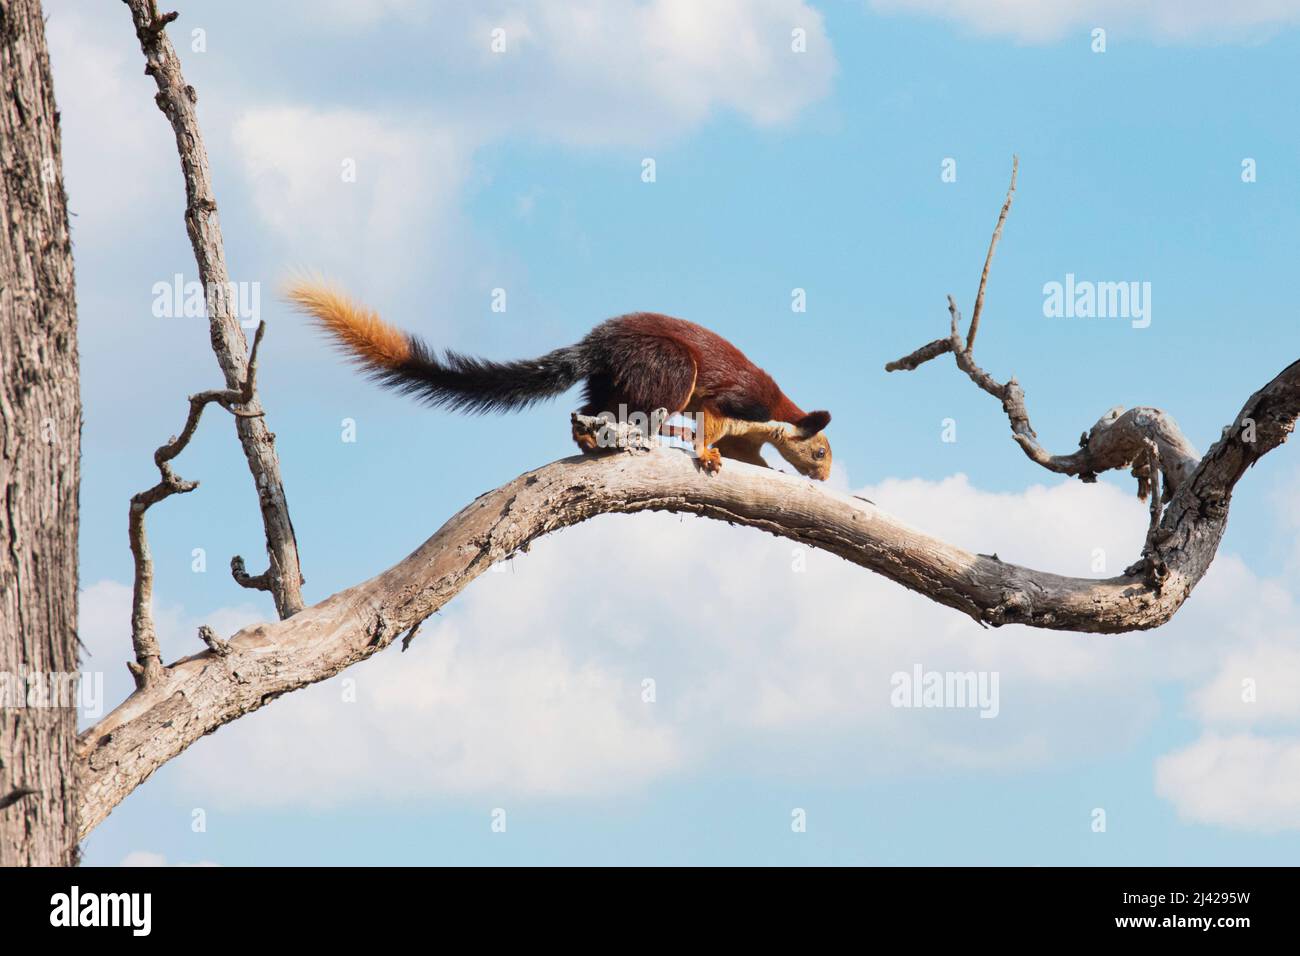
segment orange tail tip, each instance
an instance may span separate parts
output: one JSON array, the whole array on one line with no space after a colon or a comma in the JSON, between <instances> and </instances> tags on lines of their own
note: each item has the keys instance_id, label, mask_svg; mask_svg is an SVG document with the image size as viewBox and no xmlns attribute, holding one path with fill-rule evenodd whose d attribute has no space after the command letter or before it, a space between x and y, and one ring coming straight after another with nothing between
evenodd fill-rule
<instances>
[{"instance_id":1,"label":"orange tail tip","mask_svg":"<svg viewBox=\"0 0 1300 956\"><path fill-rule=\"evenodd\" d=\"M345 352L364 364L384 368L398 367L410 359L411 349L408 337L398 329L383 321L375 312L355 303L341 292L321 282L306 280L295 280L286 285L284 297L300 311L306 314L331 335Z\"/></svg>"}]
</instances>

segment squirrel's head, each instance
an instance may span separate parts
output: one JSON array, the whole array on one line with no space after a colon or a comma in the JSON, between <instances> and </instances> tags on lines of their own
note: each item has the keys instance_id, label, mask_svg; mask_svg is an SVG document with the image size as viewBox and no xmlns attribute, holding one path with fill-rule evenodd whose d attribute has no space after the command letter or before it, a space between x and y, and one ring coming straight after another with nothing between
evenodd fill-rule
<instances>
[{"instance_id":1,"label":"squirrel's head","mask_svg":"<svg viewBox=\"0 0 1300 956\"><path fill-rule=\"evenodd\" d=\"M822 481L829 477L832 460L830 444L822 431L830 423L831 415L827 410L812 411L798 421L782 429L773 443L783 458L804 475Z\"/></svg>"}]
</instances>

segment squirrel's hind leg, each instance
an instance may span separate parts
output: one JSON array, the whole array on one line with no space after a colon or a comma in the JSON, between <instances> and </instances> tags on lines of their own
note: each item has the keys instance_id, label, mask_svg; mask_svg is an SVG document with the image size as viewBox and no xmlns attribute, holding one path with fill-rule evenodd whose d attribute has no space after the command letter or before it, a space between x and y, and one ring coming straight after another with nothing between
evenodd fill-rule
<instances>
[{"instance_id":1,"label":"squirrel's hind leg","mask_svg":"<svg viewBox=\"0 0 1300 956\"><path fill-rule=\"evenodd\" d=\"M597 417L608 410L613 392L613 386L607 375L592 375L586 381L583 392L584 403L579 409L579 414L592 417ZM593 454L600 450L597 437L589 432L580 432L575 422L572 429L572 437L582 454Z\"/></svg>"}]
</instances>

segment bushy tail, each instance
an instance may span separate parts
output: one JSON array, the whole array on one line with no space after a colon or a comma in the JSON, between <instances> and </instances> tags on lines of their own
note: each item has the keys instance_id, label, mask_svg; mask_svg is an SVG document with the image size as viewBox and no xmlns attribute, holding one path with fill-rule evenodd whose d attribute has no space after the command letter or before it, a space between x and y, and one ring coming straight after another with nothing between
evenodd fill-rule
<instances>
[{"instance_id":1,"label":"bushy tail","mask_svg":"<svg viewBox=\"0 0 1300 956\"><path fill-rule=\"evenodd\" d=\"M302 280L292 282L285 291L286 298L330 334L341 351L379 383L422 400L431 405L472 413L519 409L563 392L588 374L580 346L569 346L529 361L495 362L447 351L441 359L423 341L384 322L376 313L356 304L341 293L321 283Z\"/></svg>"}]
</instances>

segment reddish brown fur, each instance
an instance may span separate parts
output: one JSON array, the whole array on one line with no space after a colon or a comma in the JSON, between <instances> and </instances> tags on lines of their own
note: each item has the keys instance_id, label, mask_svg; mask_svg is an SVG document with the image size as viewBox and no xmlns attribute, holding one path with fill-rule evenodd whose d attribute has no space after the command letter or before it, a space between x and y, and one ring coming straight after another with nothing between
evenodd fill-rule
<instances>
[{"instance_id":1,"label":"reddish brown fur","mask_svg":"<svg viewBox=\"0 0 1300 956\"><path fill-rule=\"evenodd\" d=\"M637 313L616 319L620 331L670 340L684 346L695 363L695 378L693 387L678 407L668 411L703 411L709 406L740 405L747 406L744 417L751 420L770 420L796 423L806 414L787 397L770 375L750 361L737 347L721 336L695 323L656 313Z\"/></svg>"},{"instance_id":2,"label":"reddish brown fur","mask_svg":"<svg viewBox=\"0 0 1300 956\"><path fill-rule=\"evenodd\" d=\"M630 410L646 412L659 407L698 415L695 448L701 467L711 473L720 469L722 455L753 464L765 464L760 449L769 442L802 473L823 480L830 475L831 453L829 443L821 432L831 417L825 412L804 413L779 387L773 379L726 339L694 323L656 313L638 313L613 319L594 330L583 342L605 363L608 373L588 378L586 414L598 414L626 405ZM772 427L785 422L790 428Z\"/></svg>"}]
</instances>

